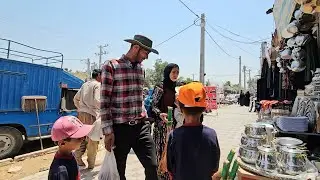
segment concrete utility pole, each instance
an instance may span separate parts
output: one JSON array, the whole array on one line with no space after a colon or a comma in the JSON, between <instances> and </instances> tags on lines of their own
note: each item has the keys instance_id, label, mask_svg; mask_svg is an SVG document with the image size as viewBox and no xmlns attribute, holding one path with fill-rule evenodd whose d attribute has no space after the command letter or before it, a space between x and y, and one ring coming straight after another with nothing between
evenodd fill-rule
<instances>
[{"instance_id":1,"label":"concrete utility pole","mask_svg":"<svg viewBox=\"0 0 320 180\"><path fill-rule=\"evenodd\" d=\"M90 68L91 63L89 58L88 57L86 61L88 62L86 62L87 66L87 70L88 78L91 78L91 66Z\"/></svg>"},{"instance_id":2,"label":"concrete utility pole","mask_svg":"<svg viewBox=\"0 0 320 180\"><path fill-rule=\"evenodd\" d=\"M91 65L91 69L98 69L98 66L96 62L93 62Z\"/></svg>"},{"instance_id":3,"label":"concrete utility pole","mask_svg":"<svg viewBox=\"0 0 320 180\"><path fill-rule=\"evenodd\" d=\"M251 83L251 69L248 69L249 80Z\"/></svg>"},{"instance_id":4,"label":"concrete utility pole","mask_svg":"<svg viewBox=\"0 0 320 180\"><path fill-rule=\"evenodd\" d=\"M246 66L243 66L244 80L244 91L246 91Z\"/></svg>"},{"instance_id":5,"label":"concrete utility pole","mask_svg":"<svg viewBox=\"0 0 320 180\"><path fill-rule=\"evenodd\" d=\"M201 25L200 23L201 28L201 32L200 47L200 72L199 79L202 84L205 84L204 75L205 77L205 14L203 14L205 13L201 14Z\"/></svg>"},{"instance_id":6,"label":"concrete utility pole","mask_svg":"<svg viewBox=\"0 0 320 180\"><path fill-rule=\"evenodd\" d=\"M109 46L107 43L106 45L102 45L104 46L100 45L98 46L99 50L99 53L94 53L99 56L99 62L98 67L101 68L102 64L101 65L102 61L102 55L108 54L107 53L104 49L104 48Z\"/></svg>"},{"instance_id":7,"label":"concrete utility pole","mask_svg":"<svg viewBox=\"0 0 320 180\"><path fill-rule=\"evenodd\" d=\"M241 87L241 56L239 56L239 93L240 95Z\"/></svg>"}]
</instances>

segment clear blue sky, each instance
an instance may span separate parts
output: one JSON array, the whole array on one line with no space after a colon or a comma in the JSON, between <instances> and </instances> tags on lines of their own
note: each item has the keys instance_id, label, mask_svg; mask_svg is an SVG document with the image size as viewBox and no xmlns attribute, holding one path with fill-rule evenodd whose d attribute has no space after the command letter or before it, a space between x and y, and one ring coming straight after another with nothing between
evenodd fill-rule
<instances>
[{"instance_id":1,"label":"clear blue sky","mask_svg":"<svg viewBox=\"0 0 320 180\"><path fill-rule=\"evenodd\" d=\"M15 40L35 47L58 51L63 53L67 59L90 58L98 63L98 57L94 55L98 50L97 45L109 43L108 49L109 53L104 59L117 58L127 51L129 46L123 39L130 38L135 34L142 34L151 38L156 45L184 28L193 22L196 17L177 0L166 0L156 1L138 0L134 1L130 0L103 1L65 0L43 1L39 0L27 1L10 0L1 2L0 21L0 37ZM198 14L205 13L209 24L221 26L241 35L256 40L271 36L274 27L272 14L266 16L265 11L271 7L274 1L248 0L227 0L223 1L213 0L183 0L186 4ZM168 62L174 62L180 65L181 76L192 77L193 72L198 79L199 70L200 26L194 26L178 36L157 48L160 52L160 56L152 55L144 63L145 67L152 67L155 59L159 57ZM205 60L207 77L217 82L228 80L238 83L238 61L226 55L206 36L206 47ZM232 42L222 37L207 27L208 31L219 44L230 54L237 57L241 55L244 64L252 68L254 76L259 68L260 44L249 45ZM65 67L77 70L84 70L86 66L82 61L66 61ZM235 36L216 27L223 34L242 41L249 41ZM239 49L235 44L252 53L249 54ZM5 45L0 41L0 47Z\"/></svg>"}]
</instances>

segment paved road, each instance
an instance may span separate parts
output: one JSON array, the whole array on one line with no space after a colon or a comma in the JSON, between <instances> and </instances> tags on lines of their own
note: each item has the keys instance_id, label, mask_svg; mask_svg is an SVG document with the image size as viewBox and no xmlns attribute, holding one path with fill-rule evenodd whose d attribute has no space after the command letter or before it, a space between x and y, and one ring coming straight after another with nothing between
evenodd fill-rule
<instances>
[{"instance_id":1,"label":"paved road","mask_svg":"<svg viewBox=\"0 0 320 180\"><path fill-rule=\"evenodd\" d=\"M248 108L244 107L240 107L236 105L229 106L223 107L217 111L207 115L204 119L204 124L215 129L218 135L221 150L221 154L220 167L224 160L226 159L227 155L231 149L236 147L240 142L241 133L244 131L244 124L249 123L255 121L257 117L255 113L249 113ZM126 172L126 176L128 180L139 180L144 179L144 170L133 152L131 152L128 157L127 167ZM97 176L100 169L100 165L99 165L90 172L82 171L82 180L88 180L97 179ZM41 180L47 178L48 171L44 171L28 177L21 179L24 180ZM98 160L97 164L100 164L103 159L104 155L104 151L100 151L98 155Z\"/></svg>"}]
</instances>

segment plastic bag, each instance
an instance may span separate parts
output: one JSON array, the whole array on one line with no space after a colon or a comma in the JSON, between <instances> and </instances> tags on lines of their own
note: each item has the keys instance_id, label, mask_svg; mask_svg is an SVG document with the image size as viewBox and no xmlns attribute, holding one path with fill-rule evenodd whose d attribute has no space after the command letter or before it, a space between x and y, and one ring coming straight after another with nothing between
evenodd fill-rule
<instances>
[{"instance_id":1,"label":"plastic bag","mask_svg":"<svg viewBox=\"0 0 320 180\"><path fill-rule=\"evenodd\" d=\"M106 154L102 165L98 176L98 180L120 180L120 177L117 168L116 160L114 154L114 153L111 149L111 152L106 151Z\"/></svg>"},{"instance_id":2,"label":"plastic bag","mask_svg":"<svg viewBox=\"0 0 320 180\"><path fill-rule=\"evenodd\" d=\"M101 125L101 118L98 118L93 124L94 127L93 127L91 131L88 135L89 138L94 141L100 141L102 139L103 135Z\"/></svg>"}]
</instances>

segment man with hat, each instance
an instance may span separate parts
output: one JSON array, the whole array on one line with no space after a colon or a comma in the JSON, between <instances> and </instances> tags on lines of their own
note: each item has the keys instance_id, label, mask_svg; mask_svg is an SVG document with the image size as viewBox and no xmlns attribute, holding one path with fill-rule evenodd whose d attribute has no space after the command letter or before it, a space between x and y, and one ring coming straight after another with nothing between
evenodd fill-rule
<instances>
[{"instance_id":1,"label":"man with hat","mask_svg":"<svg viewBox=\"0 0 320 180\"><path fill-rule=\"evenodd\" d=\"M118 170L121 180L126 180L125 172L127 156L131 148L132 148L145 169L145 174L146 180L157 180L157 166L155 149L155 145L150 132L151 124L146 118L146 113L143 109L143 95L144 71L141 64L143 60L147 59L150 52L158 54L158 51L152 48L152 41L146 37L141 35L135 35L133 39L124 40L132 44L128 52L119 59L112 60L106 63L102 68L101 102L101 124L103 132L105 136L105 148L110 152L114 147L114 151Z\"/></svg>"}]
</instances>

